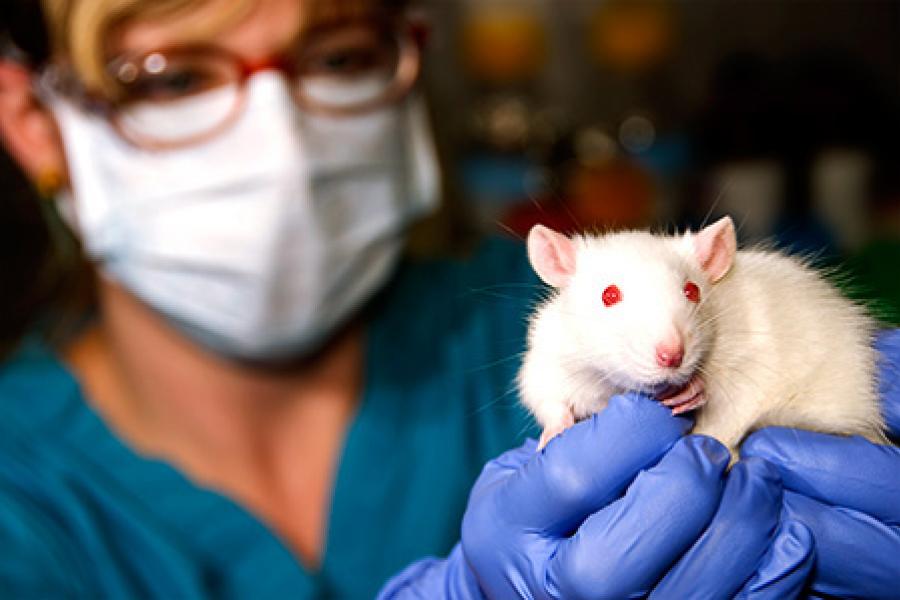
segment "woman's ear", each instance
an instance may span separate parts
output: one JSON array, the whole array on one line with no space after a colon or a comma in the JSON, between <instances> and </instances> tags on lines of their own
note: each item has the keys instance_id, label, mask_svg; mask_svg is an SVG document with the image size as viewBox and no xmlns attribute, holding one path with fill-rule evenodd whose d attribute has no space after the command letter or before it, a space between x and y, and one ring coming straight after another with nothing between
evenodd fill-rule
<instances>
[{"instance_id":1,"label":"woman's ear","mask_svg":"<svg viewBox=\"0 0 900 600\"><path fill-rule=\"evenodd\" d=\"M50 174L59 179L64 177L65 167L63 147L55 122L50 113L37 99L32 89L32 74L24 65L7 59L0 58L0 136L7 150L32 181L40 181Z\"/></svg>"}]
</instances>

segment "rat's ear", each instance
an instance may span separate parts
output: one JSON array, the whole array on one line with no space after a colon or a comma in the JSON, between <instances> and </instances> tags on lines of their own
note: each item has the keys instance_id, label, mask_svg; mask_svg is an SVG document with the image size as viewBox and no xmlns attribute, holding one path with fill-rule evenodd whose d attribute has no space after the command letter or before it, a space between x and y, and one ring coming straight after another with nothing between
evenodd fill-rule
<instances>
[{"instance_id":1,"label":"rat's ear","mask_svg":"<svg viewBox=\"0 0 900 600\"><path fill-rule=\"evenodd\" d=\"M575 268L575 245L571 239L553 230L541 225L535 225L528 234L527 245L529 259L535 271L545 283L558 288L566 285L574 272Z\"/></svg>"},{"instance_id":2,"label":"rat's ear","mask_svg":"<svg viewBox=\"0 0 900 600\"><path fill-rule=\"evenodd\" d=\"M736 234L732 219L727 215L715 223L706 227L692 237L693 246L695 255L702 269L713 284L723 278L732 267L736 251Z\"/></svg>"}]
</instances>

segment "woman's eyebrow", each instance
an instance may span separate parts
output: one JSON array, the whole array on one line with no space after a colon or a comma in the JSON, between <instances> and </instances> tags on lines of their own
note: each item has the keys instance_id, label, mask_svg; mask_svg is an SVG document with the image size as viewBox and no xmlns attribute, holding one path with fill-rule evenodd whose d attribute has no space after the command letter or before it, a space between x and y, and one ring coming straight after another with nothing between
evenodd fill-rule
<instances>
[{"instance_id":1,"label":"woman's eyebrow","mask_svg":"<svg viewBox=\"0 0 900 600\"><path fill-rule=\"evenodd\" d=\"M303 11L293 19L295 25L284 27L285 20L278 20L283 30L272 35L266 28L253 23L258 17L253 8L258 5L254 1L229 3L233 10L212 10L222 4L215 2L205 3L189 12L123 26L120 32L112 36L108 53L110 58L124 54L138 54L160 48L186 46L210 43L234 50L252 60L270 57L298 46L313 30L344 22L377 19L383 14L375 0L362 0L338 2L334 0L302 1ZM244 21L250 21L249 29L257 28L255 34L245 32Z\"/></svg>"},{"instance_id":2,"label":"woman's eyebrow","mask_svg":"<svg viewBox=\"0 0 900 600\"><path fill-rule=\"evenodd\" d=\"M211 2L202 4L188 11L180 11L166 17L162 16L152 20L140 19L124 23L112 34L108 51L113 55L141 53L159 48L191 45L226 40L230 37L230 30L234 30L241 22L252 14L256 3L252 0L228 3L229 10L222 10L221 3Z\"/></svg>"}]
</instances>

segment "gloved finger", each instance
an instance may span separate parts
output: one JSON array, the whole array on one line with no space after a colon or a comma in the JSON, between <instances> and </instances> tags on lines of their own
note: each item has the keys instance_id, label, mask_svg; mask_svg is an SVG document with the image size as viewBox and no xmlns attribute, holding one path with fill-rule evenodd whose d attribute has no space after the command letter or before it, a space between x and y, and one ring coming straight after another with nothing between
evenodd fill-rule
<instances>
[{"instance_id":1,"label":"gloved finger","mask_svg":"<svg viewBox=\"0 0 900 600\"><path fill-rule=\"evenodd\" d=\"M783 523L756 573L735 597L741 600L779 600L799 597L804 591L806 584L815 562L815 546L812 534L802 523L788 520Z\"/></svg>"},{"instance_id":2,"label":"gloved finger","mask_svg":"<svg viewBox=\"0 0 900 600\"><path fill-rule=\"evenodd\" d=\"M642 395L629 394L612 398L607 408L570 428L555 438L512 476L506 478L494 498L504 510L496 512L520 526L550 537L561 537L569 534L589 515L619 497L640 471L656 463L692 424L689 420L672 416L671 410Z\"/></svg>"},{"instance_id":3,"label":"gloved finger","mask_svg":"<svg viewBox=\"0 0 900 600\"><path fill-rule=\"evenodd\" d=\"M800 494L784 491L785 518L798 521L807 527L815 538L816 560L813 589L816 593L838 597L897 598L900 569L900 531L862 513L841 507L829 506Z\"/></svg>"},{"instance_id":4,"label":"gloved finger","mask_svg":"<svg viewBox=\"0 0 900 600\"><path fill-rule=\"evenodd\" d=\"M670 565L691 546L710 521L719 503L723 485L722 477L730 458L728 450L718 442L705 436L689 436L678 441L669 453L654 467L638 475L624 496L588 518L573 536L560 544L548 567L546 581L552 596L562 598L621 598L645 595Z\"/></svg>"},{"instance_id":5,"label":"gloved finger","mask_svg":"<svg viewBox=\"0 0 900 600\"><path fill-rule=\"evenodd\" d=\"M777 470L763 460L753 458L738 462L728 475L721 502L712 521L703 534L654 589L651 598L731 598L752 575L769 548L778 526L782 507L782 489Z\"/></svg>"},{"instance_id":6,"label":"gloved finger","mask_svg":"<svg viewBox=\"0 0 900 600\"><path fill-rule=\"evenodd\" d=\"M772 427L764 429L749 436L742 446L741 455L748 457L755 456L767 460L778 468L786 488L826 503L851 508L866 513L888 524L900 524L900 448L875 444L859 437L842 437L801 430Z\"/></svg>"},{"instance_id":7,"label":"gloved finger","mask_svg":"<svg viewBox=\"0 0 900 600\"><path fill-rule=\"evenodd\" d=\"M498 457L488 462L484 467L473 488L472 493L477 495L479 488L492 485L499 481L504 479L520 469L523 465L534 457L537 444L535 439L527 439L520 447L506 451Z\"/></svg>"},{"instance_id":8,"label":"gloved finger","mask_svg":"<svg viewBox=\"0 0 900 600\"><path fill-rule=\"evenodd\" d=\"M875 347L879 354L878 364L879 378L879 388L882 410L890 436L894 438L900 438L900 329L891 329L880 333L876 338Z\"/></svg>"}]
</instances>

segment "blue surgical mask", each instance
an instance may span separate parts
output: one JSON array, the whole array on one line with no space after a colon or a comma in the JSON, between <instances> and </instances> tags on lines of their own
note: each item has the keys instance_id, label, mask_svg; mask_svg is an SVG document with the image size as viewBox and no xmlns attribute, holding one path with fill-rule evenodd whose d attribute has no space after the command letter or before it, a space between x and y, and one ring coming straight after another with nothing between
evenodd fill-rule
<instances>
[{"instance_id":1,"label":"blue surgical mask","mask_svg":"<svg viewBox=\"0 0 900 600\"><path fill-rule=\"evenodd\" d=\"M433 145L421 102L414 95L398 105L356 117L330 118L299 113L281 76L264 71L250 79L246 109L232 128L202 145L162 152L142 150L121 139L103 118L87 114L61 99L52 104L67 150L72 190L73 225L103 275L121 284L195 341L225 356L252 361L271 361L301 356L316 349L382 286L396 264L409 223L436 207L439 175ZM180 106L175 119L203 113L204 102L216 102L213 95L191 99L192 105Z\"/></svg>"}]
</instances>

